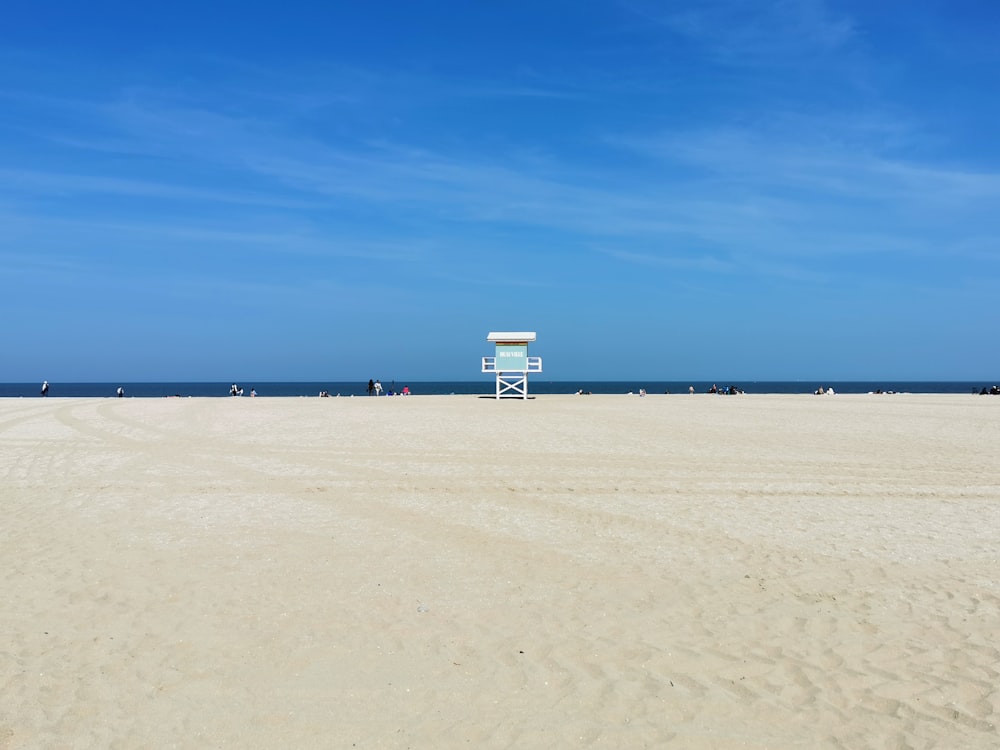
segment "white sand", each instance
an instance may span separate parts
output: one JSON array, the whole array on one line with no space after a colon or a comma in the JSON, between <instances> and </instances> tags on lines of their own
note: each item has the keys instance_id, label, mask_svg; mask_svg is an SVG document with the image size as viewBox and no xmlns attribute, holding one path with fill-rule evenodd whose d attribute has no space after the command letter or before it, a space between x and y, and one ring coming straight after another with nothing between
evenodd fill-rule
<instances>
[{"instance_id":1,"label":"white sand","mask_svg":"<svg viewBox=\"0 0 1000 750\"><path fill-rule=\"evenodd\" d=\"M1000 398L969 396L541 396L525 403L468 397L227 399L0 399L0 748L641 748L995 748L1000 746Z\"/></svg>"}]
</instances>

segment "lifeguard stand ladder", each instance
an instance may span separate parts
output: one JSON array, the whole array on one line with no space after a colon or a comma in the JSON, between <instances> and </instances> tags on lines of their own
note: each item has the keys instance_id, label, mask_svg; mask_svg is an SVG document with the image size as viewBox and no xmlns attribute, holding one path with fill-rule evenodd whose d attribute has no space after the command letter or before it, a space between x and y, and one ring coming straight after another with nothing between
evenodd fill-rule
<instances>
[{"instance_id":1,"label":"lifeguard stand ladder","mask_svg":"<svg viewBox=\"0 0 1000 750\"><path fill-rule=\"evenodd\" d=\"M528 343L536 340L536 332L490 332L487 341L496 343L495 357L482 357L482 373L496 373L496 398L506 397L528 399L528 373L542 373L542 357L530 357L527 353Z\"/></svg>"}]
</instances>

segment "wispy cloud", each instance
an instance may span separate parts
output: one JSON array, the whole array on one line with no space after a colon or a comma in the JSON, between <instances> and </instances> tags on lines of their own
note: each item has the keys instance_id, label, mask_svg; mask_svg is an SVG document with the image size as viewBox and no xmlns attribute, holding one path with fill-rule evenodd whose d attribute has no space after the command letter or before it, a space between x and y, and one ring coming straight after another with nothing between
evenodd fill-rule
<instances>
[{"instance_id":1,"label":"wispy cloud","mask_svg":"<svg viewBox=\"0 0 1000 750\"><path fill-rule=\"evenodd\" d=\"M845 121L800 120L792 127L785 123L739 128L731 127L611 137L611 143L672 167L684 170L690 184L706 195L714 192L729 199L752 193L766 215L815 220L824 215L836 217L849 209L856 226L879 226L891 212L894 221L906 216L923 226L985 211L1000 201L1000 172L904 158L878 134L852 129ZM847 227L839 227L836 234L847 232ZM965 229L975 231L974 223Z\"/></svg>"},{"instance_id":2,"label":"wispy cloud","mask_svg":"<svg viewBox=\"0 0 1000 750\"><path fill-rule=\"evenodd\" d=\"M763 0L759 2L747 2L743 0L716 0L694 4L682 11L666 10L661 5L632 2L627 6L646 18L698 43L712 56L722 62L746 64L771 62L835 51L850 43L856 32L851 18L836 15L823 0Z\"/></svg>"},{"instance_id":3,"label":"wispy cloud","mask_svg":"<svg viewBox=\"0 0 1000 750\"><path fill-rule=\"evenodd\" d=\"M457 84L454 93L458 95L486 99L528 99L577 101L592 98L592 95L582 91L543 85L516 85L482 84L477 85Z\"/></svg>"},{"instance_id":4,"label":"wispy cloud","mask_svg":"<svg viewBox=\"0 0 1000 750\"><path fill-rule=\"evenodd\" d=\"M440 253L442 245L431 243L419 251L377 250L380 241L356 241L358 228L378 217L368 232L390 247L400 231L417 237L428 226L523 227L563 232L577 238L615 238L614 250L603 255L616 261L721 274L740 272L819 278L813 267L816 257L876 253L918 258L950 231L951 245L989 253L984 236L993 226L972 222L958 229L934 212L957 211L970 216L1000 199L1000 175L901 157L920 138L918 126L879 113L833 118L779 111L750 124L711 123L656 132L640 129L608 135L594 146L610 151L610 160L586 162L517 147L492 152L475 140L456 138L447 147L405 130L401 138L363 137L331 131L303 132L282 108L233 105L215 109L153 89L132 89L102 103L68 99L63 110L79 112L88 125L84 136L71 128L46 134L70 150L111 149L144 158L154 171L135 177L92 172L94 163L82 157L74 171L10 167L0 172L9 204L31 196L115 195L143 196L165 202L209 203L265 209L274 214L267 222L248 221L240 228L166 216L148 222L149 230L177 240L228 245L241 243L288 252L411 259ZM803 3L782 28L814 22L819 35L826 18L819 3ZM123 232L120 223L89 219L95 232ZM753 12L746 22L755 29L764 19ZM497 87L499 95L536 95ZM837 41L837 22L830 22L830 43Z\"/></svg>"},{"instance_id":5,"label":"wispy cloud","mask_svg":"<svg viewBox=\"0 0 1000 750\"><path fill-rule=\"evenodd\" d=\"M612 248L603 248L598 251L615 259L637 264L656 267L689 270L694 270L702 272L731 274L740 272L740 265L729 260L709 256L693 257L682 255L673 255L668 251L660 253L644 253Z\"/></svg>"},{"instance_id":6,"label":"wispy cloud","mask_svg":"<svg viewBox=\"0 0 1000 750\"><path fill-rule=\"evenodd\" d=\"M602 176L580 174L576 168L552 161L543 169L535 156L530 166L505 159L505 153L489 157L475 151L453 154L383 140L348 143L340 147L284 132L281 124L254 118L239 118L208 111L133 100L109 109L109 126L134 150L161 158L173 157L246 175L254 185L269 185L279 196L290 190L307 203L332 198L394 206L397 213L433 210L438 217L458 221L507 221L589 231L662 231L670 225L656 214L657 200L604 187ZM95 190L129 187L128 183L93 176L91 186ZM235 190L229 201L251 201L256 195ZM138 183L136 189L169 192L182 190ZM86 187L86 178L80 177L69 184ZM206 197L223 198L212 190ZM35 174L38 184L46 181Z\"/></svg>"},{"instance_id":7,"label":"wispy cloud","mask_svg":"<svg viewBox=\"0 0 1000 750\"><path fill-rule=\"evenodd\" d=\"M153 253L165 252L168 256L168 263L200 256L208 249L225 257L264 250L274 255L322 258L355 259L384 264L419 263L428 260L434 249L434 243L412 236L405 241L380 239L369 233L361 237L348 234L337 237L327 237L321 227L309 227L304 221L294 225L284 219L264 217L236 225L221 219L190 218L184 219L162 218L128 221L91 217L75 218L7 211L0 213L0 218L6 229L4 242L0 242L0 256L6 259L34 260L43 263L52 258L71 258L73 249L97 244L107 251L125 251L142 248L147 261ZM122 262L120 257L104 255L84 261L88 265ZM17 247L26 247L36 252L23 254Z\"/></svg>"},{"instance_id":8,"label":"wispy cloud","mask_svg":"<svg viewBox=\"0 0 1000 750\"><path fill-rule=\"evenodd\" d=\"M75 174L66 172L0 168L0 194L6 193L11 196L31 194L42 195L70 196L84 194L99 194L144 197L187 202L208 202L229 203L252 206L304 209L316 208L323 205L317 201L299 200L271 192L249 192L236 189L206 189L189 185L89 174Z\"/></svg>"}]
</instances>

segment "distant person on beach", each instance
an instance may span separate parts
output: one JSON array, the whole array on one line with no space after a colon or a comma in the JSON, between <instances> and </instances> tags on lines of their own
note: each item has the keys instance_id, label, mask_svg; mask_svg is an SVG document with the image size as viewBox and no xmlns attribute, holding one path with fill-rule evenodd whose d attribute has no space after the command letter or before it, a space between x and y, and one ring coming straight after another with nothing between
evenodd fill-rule
<instances>
[{"instance_id":1,"label":"distant person on beach","mask_svg":"<svg viewBox=\"0 0 1000 750\"><path fill-rule=\"evenodd\" d=\"M375 395L379 397L382 393L383 388L380 380L376 380L374 386Z\"/></svg>"},{"instance_id":2,"label":"distant person on beach","mask_svg":"<svg viewBox=\"0 0 1000 750\"><path fill-rule=\"evenodd\" d=\"M236 396L242 396L244 391L241 387L234 383L231 387L230 395L235 397Z\"/></svg>"},{"instance_id":3,"label":"distant person on beach","mask_svg":"<svg viewBox=\"0 0 1000 750\"><path fill-rule=\"evenodd\" d=\"M375 385L374 380L370 379L368 383L368 394L369 396L373 396L375 392Z\"/></svg>"},{"instance_id":4,"label":"distant person on beach","mask_svg":"<svg viewBox=\"0 0 1000 750\"><path fill-rule=\"evenodd\" d=\"M256 392L254 388L251 388L250 395L251 398L256 397Z\"/></svg>"},{"instance_id":5,"label":"distant person on beach","mask_svg":"<svg viewBox=\"0 0 1000 750\"><path fill-rule=\"evenodd\" d=\"M49 387L48 381L47 380L42 383L41 389L41 396L45 397L48 395Z\"/></svg>"},{"instance_id":6,"label":"distant person on beach","mask_svg":"<svg viewBox=\"0 0 1000 750\"><path fill-rule=\"evenodd\" d=\"M123 387L119 386L117 389L117 397L119 398L123 398L124 396L124 392L125 392Z\"/></svg>"},{"instance_id":7,"label":"distant person on beach","mask_svg":"<svg viewBox=\"0 0 1000 750\"><path fill-rule=\"evenodd\" d=\"M409 386L404 386L402 390L402 395L406 396L410 395L410 391Z\"/></svg>"},{"instance_id":8,"label":"distant person on beach","mask_svg":"<svg viewBox=\"0 0 1000 750\"><path fill-rule=\"evenodd\" d=\"M689 386L689 394L693 395L695 393L695 389L693 385L691 386Z\"/></svg>"}]
</instances>

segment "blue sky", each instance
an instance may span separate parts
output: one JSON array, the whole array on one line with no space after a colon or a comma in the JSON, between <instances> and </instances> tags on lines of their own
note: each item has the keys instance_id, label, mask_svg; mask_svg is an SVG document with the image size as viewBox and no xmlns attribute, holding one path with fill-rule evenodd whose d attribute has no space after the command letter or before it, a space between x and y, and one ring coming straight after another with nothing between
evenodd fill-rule
<instances>
[{"instance_id":1,"label":"blue sky","mask_svg":"<svg viewBox=\"0 0 1000 750\"><path fill-rule=\"evenodd\" d=\"M1000 288L1000 4L991 1L825 2L818 0L503 3L461 1L432 3L19 3L6 8L0 35L0 381L477 379L490 330L536 330L547 379L997 379L1000 365L996 331Z\"/></svg>"}]
</instances>

